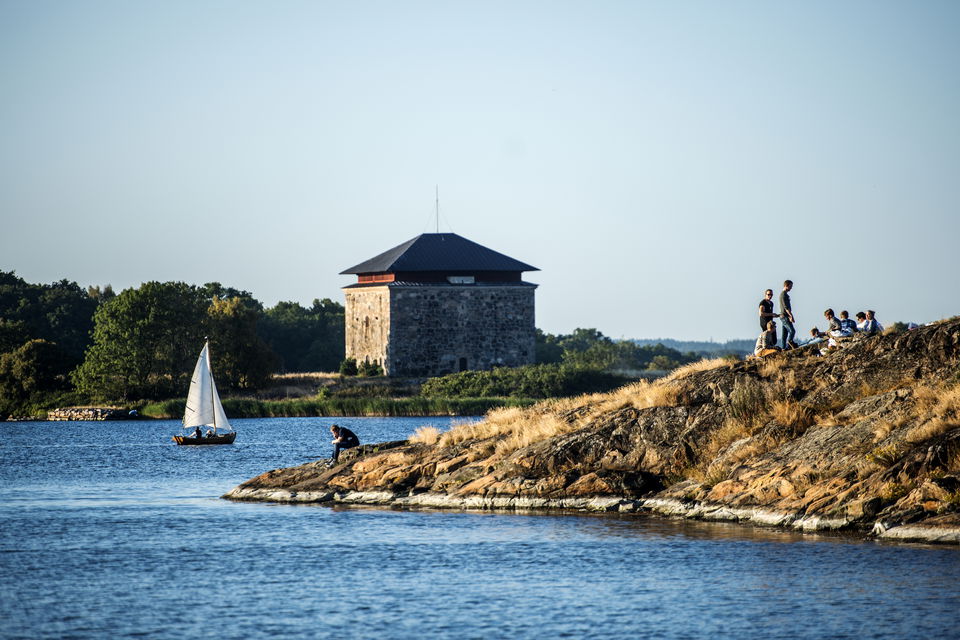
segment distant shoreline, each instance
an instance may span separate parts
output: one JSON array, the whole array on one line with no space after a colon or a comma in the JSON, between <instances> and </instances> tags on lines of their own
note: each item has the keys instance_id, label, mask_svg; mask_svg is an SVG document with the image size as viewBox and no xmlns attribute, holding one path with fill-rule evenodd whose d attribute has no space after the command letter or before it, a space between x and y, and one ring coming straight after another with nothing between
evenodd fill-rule
<instances>
[{"instance_id":1,"label":"distant shoreline","mask_svg":"<svg viewBox=\"0 0 960 640\"><path fill-rule=\"evenodd\" d=\"M483 415L492 409L504 407L526 407L537 403L537 399L496 397L488 398L434 398L413 397L409 398L341 398L274 400L236 399L228 398L222 401L229 419L309 417L415 417L470 416ZM7 422L115 421L181 419L185 400L177 399L128 407L66 407L49 411L46 418L38 416L20 416L7 418Z\"/></svg>"}]
</instances>

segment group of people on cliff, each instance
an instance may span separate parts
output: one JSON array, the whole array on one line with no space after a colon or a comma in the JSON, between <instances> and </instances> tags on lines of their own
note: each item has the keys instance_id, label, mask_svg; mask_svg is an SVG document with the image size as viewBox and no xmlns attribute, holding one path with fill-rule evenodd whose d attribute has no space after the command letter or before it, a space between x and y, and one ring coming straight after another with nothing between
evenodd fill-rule
<instances>
[{"instance_id":1,"label":"group of people on cliff","mask_svg":"<svg viewBox=\"0 0 960 640\"><path fill-rule=\"evenodd\" d=\"M838 318L831 307L824 312L824 317L827 323L827 329L824 333L814 326L810 331L810 337L801 343L795 341L796 331L790 296L793 285L792 280L785 280L779 298L779 312L774 311L773 290L767 288L758 308L761 333L755 345L754 354L761 357L779 351L797 348L801 346L817 344L826 341L835 345L835 339L850 337L856 334L873 335L883 332L883 326L877 321L873 309L856 313L856 320L850 319L848 311L842 310ZM782 342L778 341L776 319L780 319L782 326Z\"/></svg>"}]
</instances>

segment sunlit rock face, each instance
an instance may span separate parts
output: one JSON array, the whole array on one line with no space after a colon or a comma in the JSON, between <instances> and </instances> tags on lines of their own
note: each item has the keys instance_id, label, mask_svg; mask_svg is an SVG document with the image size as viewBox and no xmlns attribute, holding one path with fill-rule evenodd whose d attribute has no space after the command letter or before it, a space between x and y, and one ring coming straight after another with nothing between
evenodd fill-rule
<instances>
[{"instance_id":1,"label":"sunlit rock face","mask_svg":"<svg viewBox=\"0 0 960 640\"><path fill-rule=\"evenodd\" d=\"M581 509L605 511L652 511L683 517L738 521L810 531L846 529L893 539L960 543L960 320L955 319L901 333L848 339L824 355L810 347L759 360L705 363L650 385L636 384L611 393L543 403L529 409L492 412L484 424L456 428L435 442L397 442L351 450L335 467L323 462L268 472L241 485L225 497L247 500L349 502L411 507L499 509Z\"/></svg>"}]
</instances>

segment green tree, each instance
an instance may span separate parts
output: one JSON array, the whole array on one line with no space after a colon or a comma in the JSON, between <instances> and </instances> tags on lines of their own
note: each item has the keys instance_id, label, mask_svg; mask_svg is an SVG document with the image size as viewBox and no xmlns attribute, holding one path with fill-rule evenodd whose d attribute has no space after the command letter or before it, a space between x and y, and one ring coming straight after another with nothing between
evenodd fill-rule
<instances>
[{"instance_id":1,"label":"green tree","mask_svg":"<svg viewBox=\"0 0 960 640\"><path fill-rule=\"evenodd\" d=\"M216 298L223 300L236 298L240 299L245 306L258 312L263 312L263 307L262 303L255 299L250 292L236 289L232 287L225 286L218 282L211 282L205 284L199 288L205 297L211 302Z\"/></svg>"},{"instance_id":2,"label":"green tree","mask_svg":"<svg viewBox=\"0 0 960 640\"><path fill-rule=\"evenodd\" d=\"M205 334L208 302L202 290L181 282L148 282L135 289L127 289L98 308L95 316L94 343L87 351L83 364L74 371L73 380L78 390L94 398L106 400L165 397L184 392Z\"/></svg>"},{"instance_id":3,"label":"green tree","mask_svg":"<svg viewBox=\"0 0 960 640\"><path fill-rule=\"evenodd\" d=\"M344 356L344 307L328 299L314 300L311 308L306 308L295 302L281 302L266 311L259 326L260 335L280 358L280 370L285 371L337 371Z\"/></svg>"},{"instance_id":4,"label":"green tree","mask_svg":"<svg viewBox=\"0 0 960 640\"><path fill-rule=\"evenodd\" d=\"M257 334L257 324L261 315L255 305L240 297L222 299L214 297L208 309L208 324L211 347L214 351L213 366L215 376L220 386L241 389L257 388L263 386L276 366L277 358L270 348Z\"/></svg>"},{"instance_id":5,"label":"green tree","mask_svg":"<svg viewBox=\"0 0 960 640\"><path fill-rule=\"evenodd\" d=\"M596 329L577 328L572 334L554 336L537 330L537 355L538 363L561 362L565 365L575 367L608 371L638 371L646 369L671 369L697 359L695 353L682 354L678 351L660 344L641 346L631 340L614 340L606 336Z\"/></svg>"},{"instance_id":6,"label":"green tree","mask_svg":"<svg viewBox=\"0 0 960 640\"><path fill-rule=\"evenodd\" d=\"M537 327L535 341L535 361L539 364L551 364L560 363L563 358L563 349L557 336L543 332L543 331Z\"/></svg>"},{"instance_id":7,"label":"green tree","mask_svg":"<svg viewBox=\"0 0 960 640\"><path fill-rule=\"evenodd\" d=\"M21 410L24 404L40 393L64 389L68 386L64 377L60 372L59 361L61 353L55 344L41 339L35 339L27 342L12 352L0 354L0 416L6 416Z\"/></svg>"},{"instance_id":8,"label":"green tree","mask_svg":"<svg viewBox=\"0 0 960 640\"><path fill-rule=\"evenodd\" d=\"M428 379L422 384L420 392L422 396L463 397L502 397L541 398L558 397L612 390L629 382L628 378L602 371L554 364L541 364L511 368L503 367L485 371L466 371Z\"/></svg>"},{"instance_id":9,"label":"green tree","mask_svg":"<svg viewBox=\"0 0 960 640\"><path fill-rule=\"evenodd\" d=\"M63 376L83 360L84 351L90 343L90 334L93 324L92 318L98 303L75 283L64 280L48 285L38 285L27 283L13 272L0 271L0 352L10 353L31 340L40 339L54 344L58 355L53 374Z\"/></svg>"},{"instance_id":10,"label":"green tree","mask_svg":"<svg viewBox=\"0 0 960 640\"><path fill-rule=\"evenodd\" d=\"M99 286L88 286L87 293L89 297L100 302L105 302L116 296L111 284L107 284L102 288Z\"/></svg>"}]
</instances>

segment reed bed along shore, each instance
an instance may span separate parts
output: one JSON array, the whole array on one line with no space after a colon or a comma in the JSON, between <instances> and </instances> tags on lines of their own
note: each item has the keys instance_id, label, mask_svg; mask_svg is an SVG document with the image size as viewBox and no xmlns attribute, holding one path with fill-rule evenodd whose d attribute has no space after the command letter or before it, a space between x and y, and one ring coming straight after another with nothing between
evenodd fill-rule
<instances>
[{"instance_id":1,"label":"reed bed along shore","mask_svg":"<svg viewBox=\"0 0 960 640\"><path fill-rule=\"evenodd\" d=\"M360 397L356 398L302 398L286 400L265 400L234 398L225 398L223 403L225 411L230 418L299 417L370 417L374 416L393 417L420 416L470 416L483 415L493 409L505 407L522 407L534 404L536 400L520 398L462 398L410 397L404 398ZM185 401L180 398L146 404L140 411L143 417L162 419L180 419L183 415Z\"/></svg>"}]
</instances>

